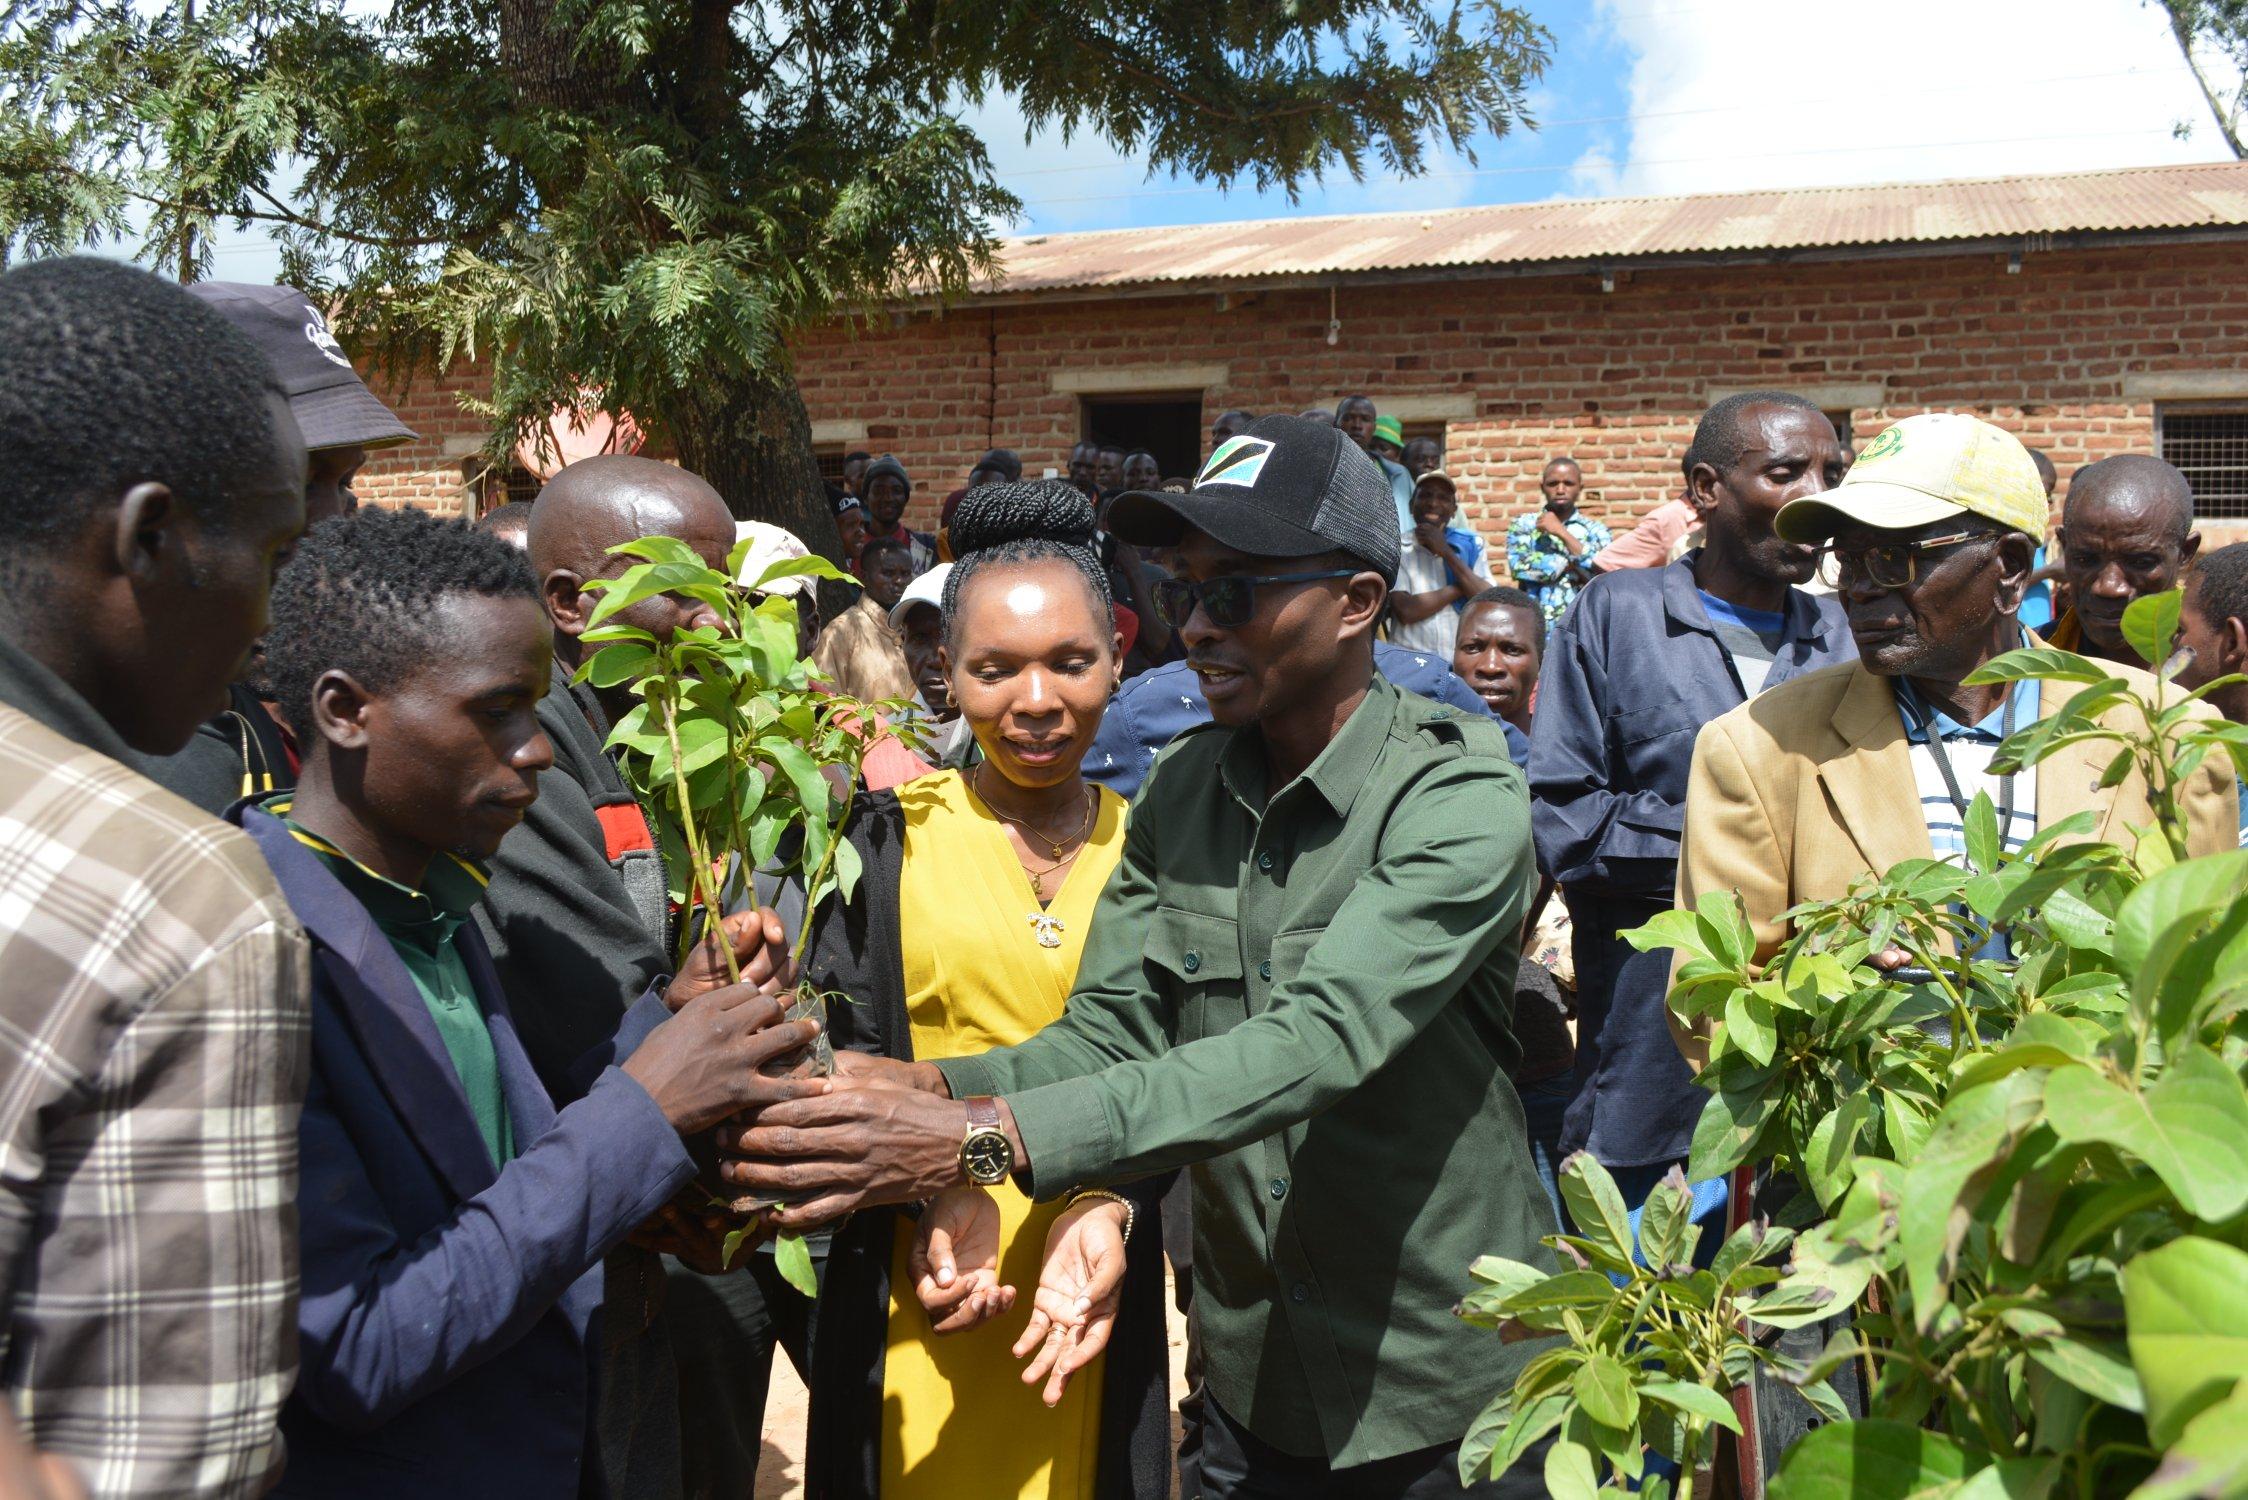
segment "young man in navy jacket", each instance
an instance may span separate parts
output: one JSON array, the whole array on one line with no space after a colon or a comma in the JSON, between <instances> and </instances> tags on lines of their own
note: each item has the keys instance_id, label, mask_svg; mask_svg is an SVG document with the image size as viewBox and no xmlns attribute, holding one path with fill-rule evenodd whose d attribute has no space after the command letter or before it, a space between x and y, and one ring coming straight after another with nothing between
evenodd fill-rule
<instances>
[{"instance_id":1,"label":"young man in navy jacket","mask_svg":"<svg viewBox=\"0 0 2248 1500\"><path fill-rule=\"evenodd\" d=\"M783 953L770 913L746 914L728 927L747 966L743 984L725 985L722 958L706 946L673 982L651 984L614 1036L581 1063L583 1096L557 1113L526 1056L471 913L487 879L480 863L520 819L553 755L534 712L550 681L550 631L523 554L494 538L415 512L364 511L322 526L309 536L274 588L273 685L305 752L298 787L233 812L262 850L313 943L312 1076L301 1128L302 1374L281 1421L290 1454L280 1494L310 1496L572 1497L602 1491L593 1419L602 1255L671 1204L695 1172L681 1138L744 1108L817 1087L762 1078L758 1066L808 1043L810 1023L776 1024Z\"/></svg>"}]
</instances>

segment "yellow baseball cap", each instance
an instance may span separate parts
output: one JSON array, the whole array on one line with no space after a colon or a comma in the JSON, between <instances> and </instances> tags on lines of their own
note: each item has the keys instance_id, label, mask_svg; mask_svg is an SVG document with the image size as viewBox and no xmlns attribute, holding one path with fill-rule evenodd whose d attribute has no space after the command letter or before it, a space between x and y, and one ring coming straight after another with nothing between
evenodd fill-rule
<instances>
[{"instance_id":1,"label":"yellow baseball cap","mask_svg":"<svg viewBox=\"0 0 2248 1500\"><path fill-rule=\"evenodd\" d=\"M1886 530L1906 530L1972 513L2036 538L2043 537L2048 511L2043 483L2028 450L2011 433L1969 414L1929 413L1905 418L1873 437L1836 489L1789 502L1780 509L1774 523L1777 535L1790 542L1815 543L1827 540L1846 522Z\"/></svg>"}]
</instances>

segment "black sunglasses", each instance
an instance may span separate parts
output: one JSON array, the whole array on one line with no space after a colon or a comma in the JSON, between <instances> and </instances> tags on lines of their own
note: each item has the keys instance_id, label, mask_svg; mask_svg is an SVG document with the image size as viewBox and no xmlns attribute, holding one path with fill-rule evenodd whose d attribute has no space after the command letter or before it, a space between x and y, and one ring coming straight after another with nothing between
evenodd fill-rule
<instances>
[{"instance_id":1,"label":"black sunglasses","mask_svg":"<svg viewBox=\"0 0 2248 1500\"><path fill-rule=\"evenodd\" d=\"M1182 630L1198 604L1212 624L1228 630L1246 624L1255 612L1255 590L1260 586L1287 585L1355 576L1359 569L1335 569L1324 571L1262 576L1225 576L1202 582L1173 578L1154 583L1151 592L1154 611L1170 629Z\"/></svg>"}]
</instances>

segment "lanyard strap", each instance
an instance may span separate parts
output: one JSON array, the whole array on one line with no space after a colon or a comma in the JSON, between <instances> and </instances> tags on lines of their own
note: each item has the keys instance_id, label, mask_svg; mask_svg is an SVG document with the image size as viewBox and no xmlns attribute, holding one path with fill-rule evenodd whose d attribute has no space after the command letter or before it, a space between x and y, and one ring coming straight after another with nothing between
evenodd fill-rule
<instances>
[{"instance_id":1,"label":"lanyard strap","mask_svg":"<svg viewBox=\"0 0 2248 1500\"><path fill-rule=\"evenodd\" d=\"M1933 710L1919 700L1915 691L1907 698L1907 710L1922 733L1950 801L1959 815L1964 830L1968 813L1968 803L1952 768L1940 734L1935 727ZM2000 776L1997 814L2001 849L2010 830L2014 804L2014 773ZM2013 734L2016 700L2013 685L2009 685L2002 709L2000 736L2001 743Z\"/></svg>"}]
</instances>

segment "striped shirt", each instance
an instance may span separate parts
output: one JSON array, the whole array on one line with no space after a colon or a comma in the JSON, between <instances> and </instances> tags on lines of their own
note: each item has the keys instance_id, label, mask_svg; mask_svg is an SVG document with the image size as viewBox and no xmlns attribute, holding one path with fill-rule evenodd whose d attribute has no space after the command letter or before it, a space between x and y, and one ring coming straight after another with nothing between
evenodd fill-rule
<instances>
[{"instance_id":1,"label":"striped shirt","mask_svg":"<svg viewBox=\"0 0 2248 1500\"><path fill-rule=\"evenodd\" d=\"M304 938L257 850L245 836L129 769L114 731L45 669L0 641L0 1267L0 1381L29 1442L71 1459L96 1497L252 1497L269 1488L283 1464L276 1418L296 1374L297 1123L308 1080L308 973Z\"/></svg>"},{"instance_id":2,"label":"striped shirt","mask_svg":"<svg viewBox=\"0 0 2248 1500\"><path fill-rule=\"evenodd\" d=\"M1894 679L1900 714L1904 721L1916 784L1936 859L1963 861L1966 851L1964 824L1929 742L1928 725L1934 729L1958 787L1961 803L1971 806L1978 793L1987 793L1996 809L2005 809L2002 780L1988 772L1992 758L2008 732L2033 724L2040 716L2039 684L2033 680L2016 684L2009 699L1978 723L1963 726L1926 700L1906 677ZM2011 816L2001 820L2000 837L2006 851L2016 851L2036 833L2036 767L2027 768L2013 776Z\"/></svg>"}]
</instances>

